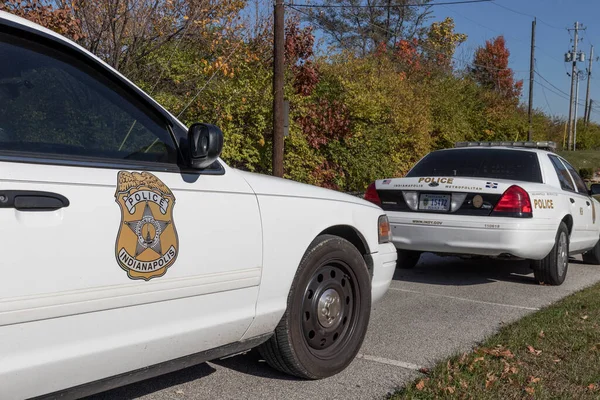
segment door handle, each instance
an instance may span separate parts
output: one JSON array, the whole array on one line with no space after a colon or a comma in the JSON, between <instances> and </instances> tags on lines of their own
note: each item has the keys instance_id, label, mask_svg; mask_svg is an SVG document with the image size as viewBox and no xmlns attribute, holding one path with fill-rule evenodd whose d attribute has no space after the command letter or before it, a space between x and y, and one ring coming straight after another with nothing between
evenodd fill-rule
<instances>
[{"instance_id":1,"label":"door handle","mask_svg":"<svg viewBox=\"0 0 600 400\"><path fill-rule=\"evenodd\" d=\"M20 211L53 211L70 205L69 200L65 197L56 193L40 191L14 190L7 190L3 191L0 191L0 208L14 208Z\"/></svg>"},{"instance_id":2,"label":"door handle","mask_svg":"<svg viewBox=\"0 0 600 400\"><path fill-rule=\"evenodd\" d=\"M571 198L569 199L572 204L576 202L575 201L573 198Z\"/></svg>"},{"instance_id":3,"label":"door handle","mask_svg":"<svg viewBox=\"0 0 600 400\"><path fill-rule=\"evenodd\" d=\"M590 202L588 201L586 201L586 205L589 206L590 206Z\"/></svg>"}]
</instances>

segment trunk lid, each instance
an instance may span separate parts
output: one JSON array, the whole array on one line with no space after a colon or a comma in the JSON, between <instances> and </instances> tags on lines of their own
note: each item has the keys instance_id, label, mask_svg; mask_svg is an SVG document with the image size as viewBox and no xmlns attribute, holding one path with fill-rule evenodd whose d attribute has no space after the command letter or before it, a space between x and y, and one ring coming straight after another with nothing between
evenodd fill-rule
<instances>
[{"instance_id":1,"label":"trunk lid","mask_svg":"<svg viewBox=\"0 0 600 400\"><path fill-rule=\"evenodd\" d=\"M376 181L375 188L381 201L381 207L387 211L434 213L448 213L460 215L475 215L486 216L490 215L503 194L515 182L504 180L487 178L453 177L439 176L437 177L418 177L385 179Z\"/></svg>"}]
</instances>

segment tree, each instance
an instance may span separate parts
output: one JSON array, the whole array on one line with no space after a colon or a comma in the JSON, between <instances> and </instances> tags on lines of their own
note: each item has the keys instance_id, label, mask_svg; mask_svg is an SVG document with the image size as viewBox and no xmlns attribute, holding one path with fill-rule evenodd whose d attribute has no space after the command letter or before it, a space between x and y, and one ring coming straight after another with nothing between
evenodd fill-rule
<instances>
[{"instance_id":1,"label":"tree","mask_svg":"<svg viewBox=\"0 0 600 400\"><path fill-rule=\"evenodd\" d=\"M431 0L325 0L322 8L310 9L307 19L324 31L332 43L343 49L348 50L364 55L375 51L382 42L391 49L401 39L411 39L417 35L430 14L428 4Z\"/></svg>"},{"instance_id":2,"label":"tree","mask_svg":"<svg viewBox=\"0 0 600 400\"><path fill-rule=\"evenodd\" d=\"M496 91L503 97L517 102L522 90L523 80L515 81L513 70L508 67L510 53L506 46L505 40L503 36L499 36L491 40L486 41L485 46L478 48L475 53L471 74L476 82L485 87Z\"/></svg>"},{"instance_id":3,"label":"tree","mask_svg":"<svg viewBox=\"0 0 600 400\"><path fill-rule=\"evenodd\" d=\"M51 1L45 0L0 0L0 11L6 11L29 20L70 38L77 40L82 39L83 35L81 28L80 21L75 17L72 5L66 3L61 6L56 7Z\"/></svg>"},{"instance_id":4,"label":"tree","mask_svg":"<svg viewBox=\"0 0 600 400\"><path fill-rule=\"evenodd\" d=\"M452 59L457 47L467 40L467 35L454 32L455 26L454 20L450 17L446 17L443 21L432 23L426 32L425 36L420 40L420 44L423 50L423 55L430 70L438 70L447 73L452 72Z\"/></svg>"}]
</instances>

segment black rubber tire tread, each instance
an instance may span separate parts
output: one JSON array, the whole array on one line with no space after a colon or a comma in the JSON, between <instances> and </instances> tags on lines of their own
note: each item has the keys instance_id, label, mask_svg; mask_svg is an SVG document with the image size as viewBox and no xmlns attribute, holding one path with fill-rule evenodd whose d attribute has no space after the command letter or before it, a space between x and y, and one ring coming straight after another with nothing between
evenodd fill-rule
<instances>
[{"instance_id":1,"label":"black rubber tire tread","mask_svg":"<svg viewBox=\"0 0 600 400\"><path fill-rule=\"evenodd\" d=\"M541 284L553 285L557 286L562 284L566 277L568 270L568 261L563 276L558 276L557 260L558 246L558 242L561 232L565 233L567 237L567 256L568 258L569 240L568 228L565 223L561 221L556 235L555 244L549 254L543 260L537 260L533 262L534 277L537 282Z\"/></svg>"},{"instance_id":2,"label":"black rubber tire tread","mask_svg":"<svg viewBox=\"0 0 600 400\"><path fill-rule=\"evenodd\" d=\"M600 265L600 240L599 240L592 249L582 255L583 261L585 264Z\"/></svg>"},{"instance_id":3,"label":"black rubber tire tread","mask_svg":"<svg viewBox=\"0 0 600 400\"><path fill-rule=\"evenodd\" d=\"M403 269L413 269L418 263L422 252L407 250L402 250L398 249L397 252L398 255L396 263L396 268Z\"/></svg>"},{"instance_id":4,"label":"black rubber tire tread","mask_svg":"<svg viewBox=\"0 0 600 400\"><path fill-rule=\"evenodd\" d=\"M320 235L312 242L301 261L293 281L288 297L287 308L272 337L264 343L258 347L260 354L271 367L287 374L306 379L321 379L335 374L344 369L355 357L358 352L366 334L371 308L371 299L370 276L367 266L361 254L348 240L332 235ZM299 359L291 339L290 321L292 317L290 309L298 287L299 280L307 270L312 274L311 270L315 270L321 265L313 265L313 254L324 246L329 246L335 249L340 249L349 254L356 260L360 259L362 264L355 266L357 278L361 275L368 285L367 291L362 288L361 295L364 299L363 304L358 305L362 317L357 317L367 322L362 327L358 327L358 344L341 367L334 371L309 371ZM305 288L299 288L302 295Z\"/></svg>"}]
</instances>

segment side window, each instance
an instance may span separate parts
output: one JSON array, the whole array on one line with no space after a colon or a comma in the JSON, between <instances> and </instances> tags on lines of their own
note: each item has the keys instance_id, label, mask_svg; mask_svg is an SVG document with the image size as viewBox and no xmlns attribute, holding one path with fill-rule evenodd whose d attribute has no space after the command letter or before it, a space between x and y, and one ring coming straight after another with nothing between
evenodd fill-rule
<instances>
[{"instance_id":1,"label":"side window","mask_svg":"<svg viewBox=\"0 0 600 400\"><path fill-rule=\"evenodd\" d=\"M557 174L562 189L575 192L575 188L572 180L567 169L566 168L557 156L549 155L551 161Z\"/></svg>"},{"instance_id":2,"label":"side window","mask_svg":"<svg viewBox=\"0 0 600 400\"><path fill-rule=\"evenodd\" d=\"M588 190L586 184L576 171L566 160L562 159L561 160L566 167L567 169L570 173L577 187L578 191L578 192L583 193L587 195L588 194Z\"/></svg>"},{"instance_id":3,"label":"side window","mask_svg":"<svg viewBox=\"0 0 600 400\"><path fill-rule=\"evenodd\" d=\"M10 35L0 33L0 53L6 62L0 63L0 152L7 151L62 158L90 157L101 161L130 160L165 163L177 163L177 151L165 121L153 110L147 108L113 82L82 62L51 49Z\"/></svg>"}]
</instances>

